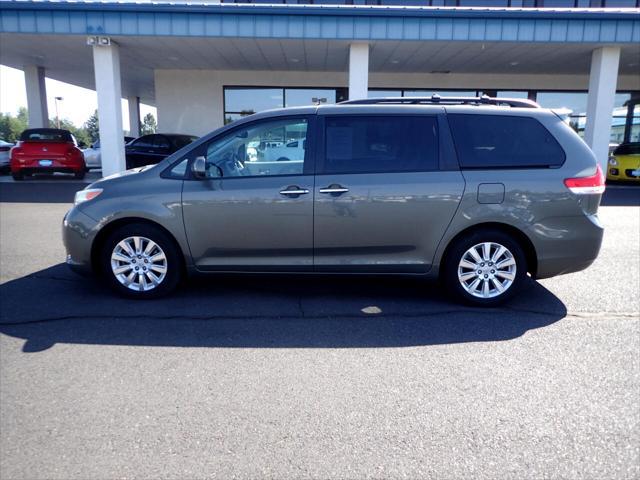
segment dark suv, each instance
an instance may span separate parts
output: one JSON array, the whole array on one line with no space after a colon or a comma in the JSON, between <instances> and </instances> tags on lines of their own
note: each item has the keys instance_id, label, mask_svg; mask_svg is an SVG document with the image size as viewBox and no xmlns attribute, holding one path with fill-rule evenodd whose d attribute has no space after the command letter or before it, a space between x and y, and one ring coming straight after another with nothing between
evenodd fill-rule
<instances>
[{"instance_id":1,"label":"dark suv","mask_svg":"<svg viewBox=\"0 0 640 480\"><path fill-rule=\"evenodd\" d=\"M196 140L198 137L192 135L174 134L164 134L161 133L145 135L140 137L127 143L125 147L126 161L126 167L129 169L158 163L176 151Z\"/></svg>"},{"instance_id":2,"label":"dark suv","mask_svg":"<svg viewBox=\"0 0 640 480\"><path fill-rule=\"evenodd\" d=\"M64 240L68 253L67 262L75 271L97 271L117 291L138 299L158 296L172 291L186 272L305 272L411 274L442 279L451 295L473 304L492 306L514 295L528 273L537 279L585 269L596 259L604 232L596 215L605 181L592 152L570 127L550 111L525 100L433 97L361 100L332 105L271 110L239 120L196 141L156 165L97 182L77 194L75 207L64 218ZM285 156L278 152L296 140Z\"/></svg>"}]
</instances>

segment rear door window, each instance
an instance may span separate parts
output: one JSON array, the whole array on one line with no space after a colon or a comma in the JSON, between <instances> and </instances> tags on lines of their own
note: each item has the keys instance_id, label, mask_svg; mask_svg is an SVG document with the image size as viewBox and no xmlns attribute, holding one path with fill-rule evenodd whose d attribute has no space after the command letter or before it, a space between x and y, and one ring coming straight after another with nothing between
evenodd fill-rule
<instances>
[{"instance_id":1,"label":"rear door window","mask_svg":"<svg viewBox=\"0 0 640 480\"><path fill-rule=\"evenodd\" d=\"M325 151L324 160L317 173L326 174L353 173L376 173L438 170L438 140L437 121L435 116L409 115L377 116L329 116L325 121Z\"/></svg>"},{"instance_id":2,"label":"rear door window","mask_svg":"<svg viewBox=\"0 0 640 480\"><path fill-rule=\"evenodd\" d=\"M461 168L540 168L561 166L565 160L565 153L557 141L539 121L531 117L498 115L449 114L448 119L452 132Z\"/></svg>"}]
</instances>

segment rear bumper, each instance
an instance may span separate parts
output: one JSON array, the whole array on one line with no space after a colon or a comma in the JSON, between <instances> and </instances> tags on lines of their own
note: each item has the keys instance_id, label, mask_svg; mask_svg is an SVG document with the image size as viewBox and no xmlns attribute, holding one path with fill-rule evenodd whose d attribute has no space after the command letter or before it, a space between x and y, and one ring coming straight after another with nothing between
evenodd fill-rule
<instances>
[{"instance_id":1,"label":"rear bumper","mask_svg":"<svg viewBox=\"0 0 640 480\"><path fill-rule=\"evenodd\" d=\"M584 270L595 261L599 253L603 237L604 230L596 214L571 217L554 217L545 219L531 226L526 233L532 241L536 250L538 261L536 273L536 278L540 279Z\"/></svg>"},{"instance_id":2,"label":"rear bumper","mask_svg":"<svg viewBox=\"0 0 640 480\"><path fill-rule=\"evenodd\" d=\"M12 173L20 173L24 175L41 174L64 173L74 173L72 174L83 172L85 171L85 167L59 167L39 167L11 168Z\"/></svg>"}]
</instances>

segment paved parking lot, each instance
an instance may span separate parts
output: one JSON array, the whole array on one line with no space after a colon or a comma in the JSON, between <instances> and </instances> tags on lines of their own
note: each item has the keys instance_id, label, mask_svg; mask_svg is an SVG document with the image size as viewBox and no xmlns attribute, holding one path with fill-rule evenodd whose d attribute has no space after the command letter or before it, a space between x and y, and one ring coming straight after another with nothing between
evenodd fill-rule
<instances>
[{"instance_id":1,"label":"paved parking lot","mask_svg":"<svg viewBox=\"0 0 640 480\"><path fill-rule=\"evenodd\" d=\"M349 277L223 276L192 282L170 299L136 303L111 296L99 283L78 277L65 269L60 222L78 185L64 180L39 183L0 182L0 479L175 478L364 478L639 478L640 469L640 189L618 185L609 189L600 214L607 229L600 259L587 271L530 284L524 295L503 308L482 310L459 307L443 299L439 286L414 279Z\"/></svg>"}]
</instances>

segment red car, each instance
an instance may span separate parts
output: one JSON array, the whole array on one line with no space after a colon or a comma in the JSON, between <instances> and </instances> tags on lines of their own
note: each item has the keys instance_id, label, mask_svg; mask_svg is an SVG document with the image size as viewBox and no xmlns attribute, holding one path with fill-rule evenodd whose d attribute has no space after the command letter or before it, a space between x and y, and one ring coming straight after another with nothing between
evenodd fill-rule
<instances>
[{"instance_id":1,"label":"red car","mask_svg":"<svg viewBox=\"0 0 640 480\"><path fill-rule=\"evenodd\" d=\"M10 169L14 180L22 180L24 176L36 173L52 173L56 172L73 173L78 180L84 178L86 171L86 166L83 153L78 147L76 140L68 130L45 128L39 129L29 129L24 131L15 147L10 150Z\"/></svg>"}]
</instances>

